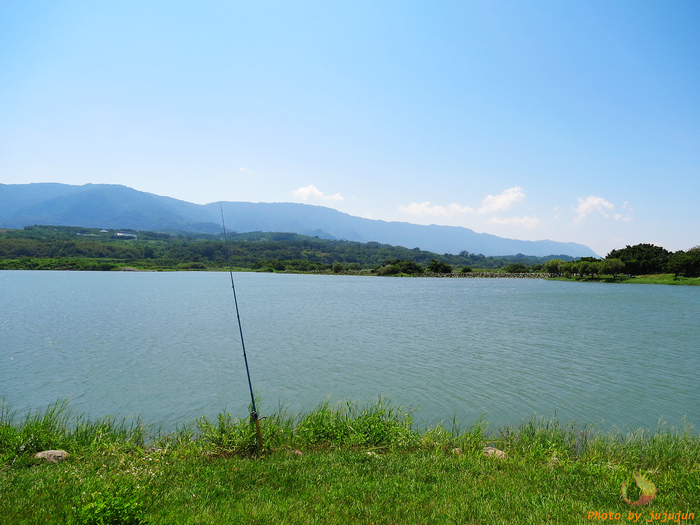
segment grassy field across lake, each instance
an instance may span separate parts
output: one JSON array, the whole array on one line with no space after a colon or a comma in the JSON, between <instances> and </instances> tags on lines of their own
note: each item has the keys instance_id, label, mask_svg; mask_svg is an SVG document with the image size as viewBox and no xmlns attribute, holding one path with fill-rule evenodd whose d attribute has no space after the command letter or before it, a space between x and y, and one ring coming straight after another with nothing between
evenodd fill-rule
<instances>
[{"instance_id":1,"label":"grassy field across lake","mask_svg":"<svg viewBox=\"0 0 700 525\"><path fill-rule=\"evenodd\" d=\"M689 278L672 274L652 274L650 275L643 275L635 276L619 275L614 278L611 276L599 276L595 277L591 276L581 277L576 276L566 277L556 277L550 279L553 280L591 282L621 283L644 284L657 284L689 286L700 286L700 278L694 277Z\"/></svg>"},{"instance_id":2,"label":"grassy field across lake","mask_svg":"<svg viewBox=\"0 0 700 525\"><path fill-rule=\"evenodd\" d=\"M460 429L457 424L415 430L410 414L381 400L365 407L355 403L323 404L308 414L290 415L281 412L261 420L265 450L258 451L251 421L222 414L213 422L203 418L172 433L160 434L139 421L130 423L107 418L93 421L73 416L62 402L43 411L18 418L4 403L0 407L0 523L154 523L333 524L337 523L428 524L646 522L697 523L700 518L700 436L690 428L603 434L590 427L544 419L533 419L516 426L489 432L481 421ZM68 451L69 457L54 464L34 458L34 453L49 449ZM486 454L490 446L505 453ZM626 484L626 502L621 488Z\"/></svg>"}]
</instances>

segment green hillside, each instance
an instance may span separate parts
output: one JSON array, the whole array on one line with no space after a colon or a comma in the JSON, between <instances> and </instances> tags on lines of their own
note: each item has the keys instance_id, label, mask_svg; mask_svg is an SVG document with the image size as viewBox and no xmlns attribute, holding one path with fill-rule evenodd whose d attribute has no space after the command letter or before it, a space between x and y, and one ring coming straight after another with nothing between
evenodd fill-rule
<instances>
[{"instance_id":1,"label":"green hillside","mask_svg":"<svg viewBox=\"0 0 700 525\"><path fill-rule=\"evenodd\" d=\"M141 269L161 270L176 269L219 269L228 267L223 235L197 234L178 232L161 233L130 230L112 230L59 226L32 226L19 230L6 230L0 234L0 269L71 269L110 270L125 266ZM365 243L324 239L291 233L252 232L228 235L231 263L235 268L274 271L355 271L384 269L384 273L417 273L431 266L445 270L446 266L437 267L433 261L449 266L450 271L467 267L477 269L499 269L513 264L538 269L549 259L573 260L568 256L531 257L520 254L506 257L492 257L464 252L457 254L438 254L416 248L412 249L373 242Z\"/></svg>"}]
</instances>

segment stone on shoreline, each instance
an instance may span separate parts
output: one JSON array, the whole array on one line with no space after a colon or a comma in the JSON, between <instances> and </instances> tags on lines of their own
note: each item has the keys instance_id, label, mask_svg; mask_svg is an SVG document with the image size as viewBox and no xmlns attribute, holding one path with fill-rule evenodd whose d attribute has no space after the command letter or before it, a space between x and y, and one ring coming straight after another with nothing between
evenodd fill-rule
<instances>
[{"instance_id":1,"label":"stone on shoreline","mask_svg":"<svg viewBox=\"0 0 700 525\"><path fill-rule=\"evenodd\" d=\"M61 450L49 450L45 451L39 452L34 455L34 458L39 459L43 459L51 463L55 463L59 461L67 459L69 457L69 453L65 451Z\"/></svg>"},{"instance_id":2,"label":"stone on shoreline","mask_svg":"<svg viewBox=\"0 0 700 525\"><path fill-rule=\"evenodd\" d=\"M505 452L494 447L485 447L484 450L484 455L489 457L494 456L498 458L505 459L507 456Z\"/></svg>"}]
</instances>

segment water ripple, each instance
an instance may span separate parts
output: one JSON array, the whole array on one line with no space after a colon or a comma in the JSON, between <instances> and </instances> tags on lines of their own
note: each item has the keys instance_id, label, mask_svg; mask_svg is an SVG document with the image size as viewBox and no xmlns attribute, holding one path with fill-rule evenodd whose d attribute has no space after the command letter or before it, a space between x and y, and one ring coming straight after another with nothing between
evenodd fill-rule
<instances>
[{"instance_id":1,"label":"water ripple","mask_svg":"<svg viewBox=\"0 0 700 525\"><path fill-rule=\"evenodd\" d=\"M470 423L482 415L494 426L515 423L536 413L589 423L605 421L622 426L654 426L660 417L676 425L684 415L691 423L700 424L700 402L696 373L700 366L700 289L657 286L622 286L518 280L364 278L340 276L236 274L243 327L254 386L268 411L286 403L293 411L307 411L326 398L370 401L383 394L397 403L418 408L417 418L432 423L457 417ZM72 409L97 416L139 414L168 428L225 409L245 415L249 399L240 343L227 273L118 273L4 272L0 297L0 392L16 409L40 409L59 398L72 398Z\"/></svg>"}]
</instances>

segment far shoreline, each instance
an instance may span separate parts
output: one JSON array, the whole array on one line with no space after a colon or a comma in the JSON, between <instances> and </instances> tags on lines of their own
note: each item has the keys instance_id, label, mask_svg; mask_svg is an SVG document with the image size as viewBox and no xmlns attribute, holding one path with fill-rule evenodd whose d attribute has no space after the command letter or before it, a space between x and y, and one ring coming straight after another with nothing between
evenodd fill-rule
<instances>
[{"instance_id":1,"label":"far shoreline","mask_svg":"<svg viewBox=\"0 0 700 525\"><path fill-rule=\"evenodd\" d=\"M340 272L315 270L311 271L277 270L242 268L232 268L234 272L306 275L343 275L373 277L445 278L458 279L539 279L553 281L616 284L650 284L680 286L700 286L700 278L677 276L670 274L657 274L633 276L606 276L592 277L566 276L548 273L512 273L474 270L470 272L434 273L409 274L401 273L390 275L380 275L369 269L359 270L345 270ZM230 268L140 268L132 266L117 266L109 269L85 268L74 268L58 265L54 267L29 268L0 268L0 271L24 270L29 271L69 271L80 272L99 271L122 272L146 272L150 273L167 272L229 272Z\"/></svg>"}]
</instances>

